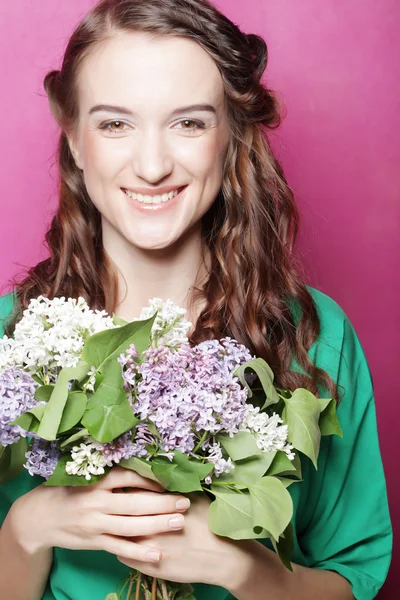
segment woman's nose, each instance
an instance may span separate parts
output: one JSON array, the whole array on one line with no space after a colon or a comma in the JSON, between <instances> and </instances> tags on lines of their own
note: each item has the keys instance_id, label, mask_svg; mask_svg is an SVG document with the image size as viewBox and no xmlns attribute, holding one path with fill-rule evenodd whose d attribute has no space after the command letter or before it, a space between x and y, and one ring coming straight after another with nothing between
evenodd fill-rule
<instances>
[{"instance_id":1,"label":"woman's nose","mask_svg":"<svg viewBox=\"0 0 400 600\"><path fill-rule=\"evenodd\" d=\"M142 133L136 141L135 146L133 160L133 167L136 175L142 179L152 183L157 182L170 174L173 168L173 161L171 149L163 134L154 130L150 130Z\"/></svg>"}]
</instances>

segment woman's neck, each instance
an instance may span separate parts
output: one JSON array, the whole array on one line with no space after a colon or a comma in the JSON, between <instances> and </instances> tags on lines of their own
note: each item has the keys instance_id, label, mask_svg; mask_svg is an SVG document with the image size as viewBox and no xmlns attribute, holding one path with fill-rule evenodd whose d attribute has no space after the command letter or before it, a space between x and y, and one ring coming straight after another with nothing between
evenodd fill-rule
<instances>
[{"instance_id":1,"label":"woman's neck","mask_svg":"<svg viewBox=\"0 0 400 600\"><path fill-rule=\"evenodd\" d=\"M169 298L188 311L187 319L195 323L203 307L203 302L192 305L190 291L193 286L201 287L207 278L207 269L204 261L208 262L208 255L204 251L204 245L200 231L190 232L173 247L165 249L148 251L136 247L126 241L103 230L103 245L118 271L119 291L118 304L114 314L128 321L135 317L139 316L141 309L148 304L150 298L159 297L165 300Z\"/></svg>"}]
</instances>

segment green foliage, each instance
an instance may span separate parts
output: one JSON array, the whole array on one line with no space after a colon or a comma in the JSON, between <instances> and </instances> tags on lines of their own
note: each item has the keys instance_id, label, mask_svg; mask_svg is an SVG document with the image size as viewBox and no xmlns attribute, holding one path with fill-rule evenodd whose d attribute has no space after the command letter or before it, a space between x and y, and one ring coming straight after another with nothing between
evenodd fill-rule
<instances>
[{"instance_id":1,"label":"green foliage","mask_svg":"<svg viewBox=\"0 0 400 600\"><path fill-rule=\"evenodd\" d=\"M25 454L27 451L27 442L25 438L21 438L18 442L4 447L0 445L0 484L3 484L19 475L23 470L23 465L25 461Z\"/></svg>"},{"instance_id":2,"label":"green foliage","mask_svg":"<svg viewBox=\"0 0 400 600\"><path fill-rule=\"evenodd\" d=\"M43 401L47 402L49 401L51 396L54 389L54 385L43 385L36 389L36 390L34 395L37 401L41 402Z\"/></svg>"},{"instance_id":3,"label":"green foliage","mask_svg":"<svg viewBox=\"0 0 400 600\"><path fill-rule=\"evenodd\" d=\"M159 456L151 461L152 470L158 481L169 491L177 491L183 493L187 493L195 491L202 491L201 480L205 478L211 471L214 465L209 462L205 464L191 459L187 455L175 450L172 463L167 457Z\"/></svg>"},{"instance_id":4,"label":"green foliage","mask_svg":"<svg viewBox=\"0 0 400 600\"><path fill-rule=\"evenodd\" d=\"M321 413L319 421L319 425L321 432L321 436L328 435L338 435L339 437L343 437L343 433L341 428L339 422L336 411L337 403L335 399L319 399L321 406Z\"/></svg>"},{"instance_id":5,"label":"green foliage","mask_svg":"<svg viewBox=\"0 0 400 600\"><path fill-rule=\"evenodd\" d=\"M76 367L70 367L62 369L59 374L58 378L44 411L37 429L37 434L43 439L49 441L56 439L58 431L69 394L68 382L72 380L82 380L88 373L90 366L81 360Z\"/></svg>"},{"instance_id":6,"label":"green foliage","mask_svg":"<svg viewBox=\"0 0 400 600\"><path fill-rule=\"evenodd\" d=\"M119 464L121 467L129 469L136 472L141 476L156 482L161 483L158 478L154 474L152 469L151 462L137 457L133 457L121 460Z\"/></svg>"},{"instance_id":7,"label":"green foliage","mask_svg":"<svg viewBox=\"0 0 400 600\"><path fill-rule=\"evenodd\" d=\"M104 377L97 390L90 399L87 405L86 410L80 422L96 440L103 443L109 442L116 438L135 426L140 421L134 414L124 389L124 383L120 364L116 360L107 363L104 370Z\"/></svg>"},{"instance_id":8,"label":"green foliage","mask_svg":"<svg viewBox=\"0 0 400 600\"><path fill-rule=\"evenodd\" d=\"M292 498L283 484L276 477L264 476L258 483L249 487L252 508L253 524L254 531L258 533L264 529L268 530L277 541L279 537L287 527L293 514L293 505Z\"/></svg>"},{"instance_id":9,"label":"green foliage","mask_svg":"<svg viewBox=\"0 0 400 600\"><path fill-rule=\"evenodd\" d=\"M67 432L79 423L86 409L87 401L86 393L79 391L73 391L68 394L67 401L62 416L58 431L59 434Z\"/></svg>"},{"instance_id":10,"label":"green foliage","mask_svg":"<svg viewBox=\"0 0 400 600\"><path fill-rule=\"evenodd\" d=\"M321 411L321 407L317 398L309 391L302 388L297 388L293 393L290 398L284 398L285 406L282 415L283 420L288 426L288 441L298 450L310 458L317 470L317 459L319 450L321 435L318 423Z\"/></svg>"},{"instance_id":11,"label":"green foliage","mask_svg":"<svg viewBox=\"0 0 400 600\"><path fill-rule=\"evenodd\" d=\"M262 454L262 452L258 447L255 438L250 432L240 431L231 437L227 434L220 434L216 436L216 440L220 442L222 446L232 460L235 461L247 458L255 455Z\"/></svg>"},{"instance_id":12,"label":"green foliage","mask_svg":"<svg viewBox=\"0 0 400 600\"><path fill-rule=\"evenodd\" d=\"M143 351L149 349L151 338L151 331L156 315L149 319L140 321L134 321L124 326L99 332L91 336L87 341L83 350L83 359L100 371L104 370L106 363L112 362L128 349L131 344L134 344L140 357Z\"/></svg>"},{"instance_id":13,"label":"green foliage","mask_svg":"<svg viewBox=\"0 0 400 600\"><path fill-rule=\"evenodd\" d=\"M18 425L27 432L37 432L42 418L45 411L46 407L45 405L39 405L29 410L24 413L18 418L11 422L12 425Z\"/></svg>"},{"instance_id":14,"label":"green foliage","mask_svg":"<svg viewBox=\"0 0 400 600\"><path fill-rule=\"evenodd\" d=\"M291 557L293 553L294 549L294 533L293 526L290 522L288 526L285 530L282 535L277 542L271 538L272 544L282 563L291 571L293 571L291 564Z\"/></svg>"},{"instance_id":15,"label":"green foliage","mask_svg":"<svg viewBox=\"0 0 400 600\"><path fill-rule=\"evenodd\" d=\"M248 388L248 395L251 399L253 393L245 378L245 373L247 369L254 371L257 375L263 388L266 398L262 408L262 410L269 406L278 402L279 398L278 394L273 384L274 375L268 364L262 358L257 358L243 364L235 370L234 374L238 377L244 387Z\"/></svg>"},{"instance_id":16,"label":"green foliage","mask_svg":"<svg viewBox=\"0 0 400 600\"><path fill-rule=\"evenodd\" d=\"M235 468L229 473L222 473L216 481L216 485L222 483L226 484L229 482L234 483L238 487L245 488L255 483L269 471L269 468L273 461L276 455L276 451L258 454L239 461L234 462Z\"/></svg>"},{"instance_id":17,"label":"green foliage","mask_svg":"<svg viewBox=\"0 0 400 600\"><path fill-rule=\"evenodd\" d=\"M255 532L253 527L252 502L249 492L239 493L226 486L215 485L211 485L211 493L215 496L215 500L210 504L208 515L208 524L211 531L218 535L238 540L241 539L254 539L268 537L269 533L266 531Z\"/></svg>"}]
</instances>

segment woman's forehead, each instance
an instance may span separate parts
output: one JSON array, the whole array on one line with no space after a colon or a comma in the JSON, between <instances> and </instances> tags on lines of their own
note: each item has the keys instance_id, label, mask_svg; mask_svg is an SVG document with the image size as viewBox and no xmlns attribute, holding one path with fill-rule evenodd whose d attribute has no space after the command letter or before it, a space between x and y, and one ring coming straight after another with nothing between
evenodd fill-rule
<instances>
[{"instance_id":1,"label":"woman's forehead","mask_svg":"<svg viewBox=\"0 0 400 600\"><path fill-rule=\"evenodd\" d=\"M163 99L167 105L170 97L176 105L176 98L180 98L179 106L198 102L201 95L203 102L220 104L224 89L222 79L218 67L210 55L195 41L175 36L154 37L138 32L120 34L97 45L81 64L78 83L82 100L91 103L105 103L105 95L109 98L110 92L134 99L140 104L144 101L149 102L153 98L158 100Z\"/></svg>"}]
</instances>

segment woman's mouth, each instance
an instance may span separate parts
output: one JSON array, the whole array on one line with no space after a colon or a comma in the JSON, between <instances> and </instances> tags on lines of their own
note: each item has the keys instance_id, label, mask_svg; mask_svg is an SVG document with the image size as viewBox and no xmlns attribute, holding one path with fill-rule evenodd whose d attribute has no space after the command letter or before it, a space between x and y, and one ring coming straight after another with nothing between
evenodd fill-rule
<instances>
[{"instance_id":1,"label":"woman's mouth","mask_svg":"<svg viewBox=\"0 0 400 600\"><path fill-rule=\"evenodd\" d=\"M160 195L147 195L137 194L127 189L121 188L124 193L136 204L140 205L140 208L147 209L152 209L164 207L166 205L173 202L173 200L188 186L182 186L168 193Z\"/></svg>"}]
</instances>

